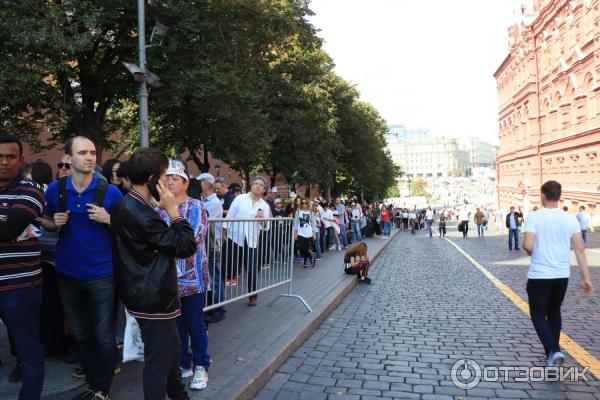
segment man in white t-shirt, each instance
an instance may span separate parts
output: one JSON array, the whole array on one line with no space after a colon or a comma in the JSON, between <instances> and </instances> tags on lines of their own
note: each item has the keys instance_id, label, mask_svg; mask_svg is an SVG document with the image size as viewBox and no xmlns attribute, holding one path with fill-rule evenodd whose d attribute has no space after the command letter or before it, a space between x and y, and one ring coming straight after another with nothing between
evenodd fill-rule
<instances>
[{"instance_id":1,"label":"man in white t-shirt","mask_svg":"<svg viewBox=\"0 0 600 400\"><path fill-rule=\"evenodd\" d=\"M432 237L432 230L434 215L431 209L431 207L428 207L427 212L426 210L425 217L429 234L430 237Z\"/></svg>"},{"instance_id":2,"label":"man in white t-shirt","mask_svg":"<svg viewBox=\"0 0 600 400\"><path fill-rule=\"evenodd\" d=\"M413 210L408 214L409 222L411 229L411 234L415 234L415 225L417 221L417 217L416 210Z\"/></svg>"},{"instance_id":3,"label":"man in white t-shirt","mask_svg":"<svg viewBox=\"0 0 600 400\"><path fill-rule=\"evenodd\" d=\"M561 185L555 181L548 181L541 186L541 201L544 207L536 212L529 214L525 222L525 234L523 248L531 257L528 275L527 289L531 318L535 329L544 347L548 366L554 366L561 365L564 361L564 355L560 350L559 343L561 328L561 306L567 289L570 272L570 248L573 247L582 275L582 292L587 295L592 292L592 285L590 279L585 249L577 219L558 208L558 202L561 196Z\"/></svg>"},{"instance_id":4,"label":"man in white t-shirt","mask_svg":"<svg viewBox=\"0 0 600 400\"><path fill-rule=\"evenodd\" d=\"M584 243L585 244L587 245L587 232L589 228L589 216L586 212L585 210L585 206L581 206L579 207L579 211L576 216L576 217L580 225L581 232Z\"/></svg>"}]
</instances>

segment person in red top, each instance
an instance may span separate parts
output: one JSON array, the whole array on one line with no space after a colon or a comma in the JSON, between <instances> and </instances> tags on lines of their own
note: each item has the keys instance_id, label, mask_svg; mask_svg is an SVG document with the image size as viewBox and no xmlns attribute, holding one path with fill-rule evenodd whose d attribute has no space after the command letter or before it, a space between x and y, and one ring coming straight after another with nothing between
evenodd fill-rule
<instances>
[{"instance_id":1,"label":"person in red top","mask_svg":"<svg viewBox=\"0 0 600 400\"><path fill-rule=\"evenodd\" d=\"M41 187L36 183L23 177L20 172L20 167L23 160L23 146L18 138L8 135L0 135L0 315L14 339L18 359L22 366L22 384L18 400L40 400L44 378L44 361L43 350L40 339L40 317L42 272L41 267L41 248L37 238L42 234L39 229L45 200Z\"/></svg>"},{"instance_id":2,"label":"person in red top","mask_svg":"<svg viewBox=\"0 0 600 400\"><path fill-rule=\"evenodd\" d=\"M384 238L385 239L389 238L390 232L390 217L389 212L386 206L384 204L382 207L380 217L381 215L381 222Z\"/></svg>"}]
</instances>

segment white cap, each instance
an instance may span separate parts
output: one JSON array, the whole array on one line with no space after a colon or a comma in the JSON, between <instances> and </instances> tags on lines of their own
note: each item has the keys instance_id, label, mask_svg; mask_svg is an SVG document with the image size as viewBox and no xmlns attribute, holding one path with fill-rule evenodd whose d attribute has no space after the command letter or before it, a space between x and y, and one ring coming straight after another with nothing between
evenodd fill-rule
<instances>
[{"instance_id":1,"label":"white cap","mask_svg":"<svg viewBox=\"0 0 600 400\"><path fill-rule=\"evenodd\" d=\"M186 180L186 181L190 179L185 171L185 165L179 160L175 160L171 159L170 161L169 159L169 164L167 170L167 175L176 175L180 176Z\"/></svg>"},{"instance_id":2,"label":"white cap","mask_svg":"<svg viewBox=\"0 0 600 400\"><path fill-rule=\"evenodd\" d=\"M202 173L196 178L201 181L203 180L206 181L212 185L216 184L215 183L215 179L214 176L209 173Z\"/></svg>"}]
</instances>

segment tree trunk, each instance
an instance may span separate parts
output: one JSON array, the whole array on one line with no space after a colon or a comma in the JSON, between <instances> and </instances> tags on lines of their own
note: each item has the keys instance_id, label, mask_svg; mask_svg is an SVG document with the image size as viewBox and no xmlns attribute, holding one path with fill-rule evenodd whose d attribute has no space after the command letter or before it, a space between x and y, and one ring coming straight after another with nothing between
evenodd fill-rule
<instances>
[{"instance_id":1,"label":"tree trunk","mask_svg":"<svg viewBox=\"0 0 600 400\"><path fill-rule=\"evenodd\" d=\"M250 169L248 168L240 168L241 175L242 179L242 187L244 187L246 192L250 192Z\"/></svg>"}]
</instances>

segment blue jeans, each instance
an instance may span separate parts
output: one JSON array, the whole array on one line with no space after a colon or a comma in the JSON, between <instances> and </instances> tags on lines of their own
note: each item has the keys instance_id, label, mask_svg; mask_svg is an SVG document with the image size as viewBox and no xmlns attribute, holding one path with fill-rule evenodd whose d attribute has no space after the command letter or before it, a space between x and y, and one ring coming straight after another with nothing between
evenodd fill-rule
<instances>
[{"instance_id":1,"label":"blue jeans","mask_svg":"<svg viewBox=\"0 0 600 400\"><path fill-rule=\"evenodd\" d=\"M340 235L342 239L342 243L344 247L348 247L348 242L346 234L346 227L345 223L340 223Z\"/></svg>"},{"instance_id":2,"label":"blue jeans","mask_svg":"<svg viewBox=\"0 0 600 400\"><path fill-rule=\"evenodd\" d=\"M320 243L319 236L320 232L316 232L316 240L313 240L313 242L315 249L316 253L316 257L320 259L322 256L321 248Z\"/></svg>"},{"instance_id":3,"label":"blue jeans","mask_svg":"<svg viewBox=\"0 0 600 400\"><path fill-rule=\"evenodd\" d=\"M484 232L485 226L484 228L483 224L477 224L477 228L478 236L484 236Z\"/></svg>"},{"instance_id":4,"label":"blue jeans","mask_svg":"<svg viewBox=\"0 0 600 400\"><path fill-rule=\"evenodd\" d=\"M220 260L216 254L214 258L209 258L209 274L212 285L212 297L209 301L209 305L225 301L225 285L221 271ZM225 315L226 311L224 307L219 307L213 310L216 314Z\"/></svg>"},{"instance_id":5,"label":"blue jeans","mask_svg":"<svg viewBox=\"0 0 600 400\"><path fill-rule=\"evenodd\" d=\"M509 229L509 234L508 245L510 250L512 250L513 237L514 237L515 249L518 249L519 245L519 230L517 229Z\"/></svg>"},{"instance_id":6,"label":"blue jeans","mask_svg":"<svg viewBox=\"0 0 600 400\"><path fill-rule=\"evenodd\" d=\"M390 234L390 222L388 221L386 222L382 222L383 228L383 232L384 236L389 236Z\"/></svg>"},{"instance_id":7,"label":"blue jeans","mask_svg":"<svg viewBox=\"0 0 600 400\"><path fill-rule=\"evenodd\" d=\"M85 373L87 382L91 390L109 392L113 377L116 357L115 330L115 289L113 276L99 279L84 281L58 274L58 284L67 322L75 335L81 363Z\"/></svg>"},{"instance_id":8,"label":"blue jeans","mask_svg":"<svg viewBox=\"0 0 600 400\"><path fill-rule=\"evenodd\" d=\"M208 347L208 336L203 314L202 310L205 303L205 293L200 293L193 295L181 298L182 311L181 315L176 320L177 328L179 333L181 345L180 364L181 368L186 369L190 369L192 359L195 366L203 366L207 371L210 365L210 357L207 351ZM189 342L191 342L192 354L189 353Z\"/></svg>"},{"instance_id":9,"label":"blue jeans","mask_svg":"<svg viewBox=\"0 0 600 400\"><path fill-rule=\"evenodd\" d=\"M351 224L353 234L356 241L362 241L362 238L360 226L360 221L352 221Z\"/></svg>"},{"instance_id":10,"label":"blue jeans","mask_svg":"<svg viewBox=\"0 0 600 400\"><path fill-rule=\"evenodd\" d=\"M582 237L584 244L588 245L587 244L587 230L583 230L583 228L581 231Z\"/></svg>"},{"instance_id":11,"label":"blue jeans","mask_svg":"<svg viewBox=\"0 0 600 400\"><path fill-rule=\"evenodd\" d=\"M0 315L14 339L18 359L22 364L22 386L19 393L18 400L40 400L44 379L44 352L41 344L40 329L40 310L42 294L41 287L28 287L0 292Z\"/></svg>"},{"instance_id":12,"label":"blue jeans","mask_svg":"<svg viewBox=\"0 0 600 400\"><path fill-rule=\"evenodd\" d=\"M433 220L427 220L427 226L430 238L431 236L432 238L432 232Z\"/></svg>"}]
</instances>

